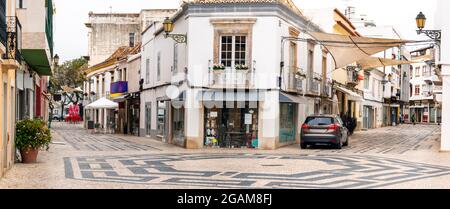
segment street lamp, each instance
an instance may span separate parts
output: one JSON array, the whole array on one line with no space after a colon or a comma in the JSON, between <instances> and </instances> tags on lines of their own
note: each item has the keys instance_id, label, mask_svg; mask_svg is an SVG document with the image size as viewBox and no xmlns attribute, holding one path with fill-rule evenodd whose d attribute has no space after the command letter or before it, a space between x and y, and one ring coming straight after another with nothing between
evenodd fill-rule
<instances>
[{"instance_id":1,"label":"street lamp","mask_svg":"<svg viewBox=\"0 0 450 209\"><path fill-rule=\"evenodd\" d=\"M418 29L417 32L418 35L423 34L427 35L430 38L437 42L440 42L441 36L441 30L422 30L425 28L426 22L426 16L421 12L417 15L416 20L416 24Z\"/></svg>"},{"instance_id":2,"label":"street lamp","mask_svg":"<svg viewBox=\"0 0 450 209\"><path fill-rule=\"evenodd\" d=\"M166 17L163 23L164 31L165 32L164 37L167 38L172 38L175 42L180 43L186 43L187 41L187 35L185 34L169 34L173 31L174 27L172 20L171 21L169 17Z\"/></svg>"},{"instance_id":3,"label":"street lamp","mask_svg":"<svg viewBox=\"0 0 450 209\"><path fill-rule=\"evenodd\" d=\"M53 59L55 66L58 66L59 64L59 60L60 62L59 58L60 59L58 55L59 54L56 54Z\"/></svg>"}]
</instances>

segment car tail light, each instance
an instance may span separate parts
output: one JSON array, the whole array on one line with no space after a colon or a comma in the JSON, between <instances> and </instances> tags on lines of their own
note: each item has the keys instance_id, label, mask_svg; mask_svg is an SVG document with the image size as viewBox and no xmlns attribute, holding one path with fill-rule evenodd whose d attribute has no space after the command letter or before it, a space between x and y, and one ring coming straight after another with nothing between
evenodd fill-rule
<instances>
[{"instance_id":1,"label":"car tail light","mask_svg":"<svg viewBox=\"0 0 450 209\"><path fill-rule=\"evenodd\" d=\"M304 130L306 129L310 129L310 126L306 124L303 124L301 128Z\"/></svg>"},{"instance_id":2,"label":"car tail light","mask_svg":"<svg viewBox=\"0 0 450 209\"><path fill-rule=\"evenodd\" d=\"M333 124L328 126L328 130L338 130L340 128L339 125Z\"/></svg>"}]
</instances>

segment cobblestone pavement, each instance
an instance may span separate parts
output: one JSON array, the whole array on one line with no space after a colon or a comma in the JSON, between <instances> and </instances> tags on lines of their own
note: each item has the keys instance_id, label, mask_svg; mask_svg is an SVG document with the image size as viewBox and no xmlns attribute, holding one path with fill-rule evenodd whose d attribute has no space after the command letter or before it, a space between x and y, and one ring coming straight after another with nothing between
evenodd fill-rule
<instances>
[{"instance_id":1,"label":"cobblestone pavement","mask_svg":"<svg viewBox=\"0 0 450 209\"><path fill-rule=\"evenodd\" d=\"M53 129L54 141L49 152L40 152L39 163L31 165L18 164L8 172L5 178L0 180L0 188L211 188L420 188L450 188L450 153L439 153L439 142L440 126L406 125L359 132L352 136L349 147L342 150L333 150L323 145L302 151L298 145L283 148L273 151L268 151L245 149L236 149L232 150L218 149L187 150L151 139L118 135L93 134L84 130L78 125L70 125L62 123L55 123Z\"/></svg>"}]
</instances>

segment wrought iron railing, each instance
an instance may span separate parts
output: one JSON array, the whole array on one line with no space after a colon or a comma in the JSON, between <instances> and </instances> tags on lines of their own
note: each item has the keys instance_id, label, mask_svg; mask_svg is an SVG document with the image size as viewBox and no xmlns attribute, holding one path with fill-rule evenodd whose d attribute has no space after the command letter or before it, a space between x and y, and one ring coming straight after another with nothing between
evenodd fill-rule
<instances>
[{"instance_id":1,"label":"wrought iron railing","mask_svg":"<svg viewBox=\"0 0 450 209\"><path fill-rule=\"evenodd\" d=\"M285 79L287 86L287 91L302 92L303 90L303 84L307 77L306 72L300 68L296 67L288 67L289 71L287 78L288 79Z\"/></svg>"},{"instance_id":2,"label":"wrought iron railing","mask_svg":"<svg viewBox=\"0 0 450 209\"><path fill-rule=\"evenodd\" d=\"M0 0L0 42L5 46L6 46L7 38L7 34L6 17L6 0Z\"/></svg>"},{"instance_id":3,"label":"wrought iron railing","mask_svg":"<svg viewBox=\"0 0 450 209\"><path fill-rule=\"evenodd\" d=\"M6 51L6 52L3 58L6 59L14 59L21 63L22 58L21 54L22 40L22 27L20 23L20 22L16 16L8 16L7 18L6 16L7 29L6 34L7 32Z\"/></svg>"}]
</instances>

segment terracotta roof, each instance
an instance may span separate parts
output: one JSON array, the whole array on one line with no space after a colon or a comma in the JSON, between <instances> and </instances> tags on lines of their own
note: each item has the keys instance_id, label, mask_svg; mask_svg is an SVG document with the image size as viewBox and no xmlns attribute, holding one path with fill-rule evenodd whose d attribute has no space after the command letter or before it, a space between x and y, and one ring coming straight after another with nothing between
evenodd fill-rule
<instances>
[{"instance_id":1,"label":"terracotta roof","mask_svg":"<svg viewBox=\"0 0 450 209\"><path fill-rule=\"evenodd\" d=\"M93 72L110 66L114 64L119 60L127 57L130 55L134 55L140 53L141 49L141 43L137 43L134 47L124 46L120 47L108 58L104 61L87 69L86 72L88 74Z\"/></svg>"},{"instance_id":2,"label":"terracotta roof","mask_svg":"<svg viewBox=\"0 0 450 209\"><path fill-rule=\"evenodd\" d=\"M294 11L303 15L302 11L294 4L292 0L188 0L188 3L192 3L209 4L236 4L255 3L278 3L282 4L286 6Z\"/></svg>"}]
</instances>

